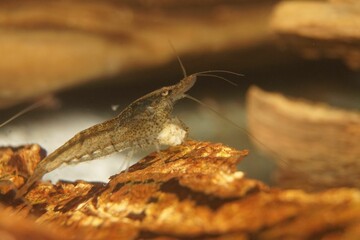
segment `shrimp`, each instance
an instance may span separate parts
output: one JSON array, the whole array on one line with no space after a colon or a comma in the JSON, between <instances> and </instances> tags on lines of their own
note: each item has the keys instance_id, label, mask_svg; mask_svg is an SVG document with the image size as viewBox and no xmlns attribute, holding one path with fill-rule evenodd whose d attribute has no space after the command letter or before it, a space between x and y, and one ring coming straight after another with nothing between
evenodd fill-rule
<instances>
[{"instance_id":1,"label":"shrimp","mask_svg":"<svg viewBox=\"0 0 360 240\"><path fill-rule=\"evenodd\" d=\"M73 137L45 158L38 164L33 173L22 187L16 192L16 198L22 197L35 182L41 179L43 175L52 171L63 164L76 164L81 162L88 161L114 153L129 150L148 147L153 145L157 146L161 144L172 145L182 144L187 135L187 126L175 117L171 116L173 108L175 102L184 97L186 92L196 83L197 73L184 78L177 84L156 90L136 100L123 110L117 117L95 125L78 133ZM169 139L167 135L174 132L167 129L174 129L180 133L180 139Z\"/></svg>"},{"instance_id":2,"label":"shrimp","mask_svg":"<svg viewBox=\"0 0 360 240\"><path fill-rule=\"evenodd\" d=\"M174 85L161 88L150 93L134 101L121 112L117 117L95 125L78 133L73 137L45 158L38 164L33 173L21 188L17 192L15 198L21 198L35 182L39 180L46 174L54 170L63 164L75 164L96 159L117 152L121 152L127 150L133 151L139 148L145 148L151 146L167 145L172 146L182 144L187 137L188 131L186 125L177 118L172 116L172 111L175 103L179 100L186 97L192 99L194 99L185 93L194 86L198 76L216 77L226 81L236 86L236 84L223 77L217 75L214 73L227 73L242 76L241 74L223 70L213 70L200 72L187 76L185 69L179 57L177 57L185 77L178 83Z\"/></svg>"}]
</instances>

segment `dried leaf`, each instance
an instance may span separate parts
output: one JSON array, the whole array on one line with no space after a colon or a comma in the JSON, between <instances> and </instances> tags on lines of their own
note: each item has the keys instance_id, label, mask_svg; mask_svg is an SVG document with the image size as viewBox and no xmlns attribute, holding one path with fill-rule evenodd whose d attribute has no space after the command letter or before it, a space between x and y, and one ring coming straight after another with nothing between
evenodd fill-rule
<instances>
[{"instance_id":1,"label":"dried leaf","mask_svg":"<svg viewBox=\"0 0 360 240\"><path fill-rule=\"evenodd\" d=\"M286 190L272 189L255 180L247 179L242 172L236 171L236 165L247 155L247 151L238 151L220 144L189 141L184 144L156 153L151 154L130 168L128 172L122 172L112 177L109 183L88 183L83 181L71 182L60 182L55 185L40 183L27 194L26 198L33 205L29 208L31 215L36 216L38 224L50 222L71 232L68 238L93 239L141 239L145 238L172 239L196 238L221 239L235 238L240 239L299 239L329 237L335 236L344 239L357 239L360 235L357 229L360 224L360 192L355 189L337 189L315 194L309 194L299 190ZM19 205L15 209L19 209L25 206Z\"/></svg>"},{"instance_id":2,"label":"dried leaf","mask_svg":"<svg viewBox=\"0 0 360 240\"><path fill-rule=\"evenodd\" d=\"M360 69L360 30L360 5L359 1L349 0L334 0L332 1L283 1L275 8L271 22L271 27L278 36L281 44L288 46L309 58L318 58L322 57L343 59L349 67L356 69Z\"/></svg>"}]
</instances>

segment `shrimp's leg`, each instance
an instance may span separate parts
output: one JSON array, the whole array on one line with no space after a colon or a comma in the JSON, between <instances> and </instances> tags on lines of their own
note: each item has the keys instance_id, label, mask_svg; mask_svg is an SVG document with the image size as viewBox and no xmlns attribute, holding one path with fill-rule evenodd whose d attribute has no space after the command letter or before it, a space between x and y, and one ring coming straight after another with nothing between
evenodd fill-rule
<instances>
[{"instance_id":1,"label":"shrimp's leg","mask_svg":"<svg viewBox=\"0 0 360 240\"><path fill-rule=\"evenodd\" d=\"M125 169L125 173L127 173L129 169L131 160L132 160L134 153L135 150L134 149L130 149L126 155L125 159L124 157Z\"/></svg>"},{"instance_id":2,"label":"shrimp's leg","mask_svg":"<svg viewBox=\"0 0 360 240\"><path fill-rule=\"evenodd\" d=\"M156 150L157 153L160 153L160 144L156 142L157 143L154 143Z\"/></svg>"}]
</instances>

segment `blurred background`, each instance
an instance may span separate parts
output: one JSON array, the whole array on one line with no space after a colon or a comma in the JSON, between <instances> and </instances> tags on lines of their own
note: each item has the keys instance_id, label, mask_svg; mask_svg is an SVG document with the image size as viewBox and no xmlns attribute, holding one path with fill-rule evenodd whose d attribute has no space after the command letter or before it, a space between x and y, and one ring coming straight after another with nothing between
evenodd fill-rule
<instances>
[{"instance_id":1,"label":"blurred background","mask_svg":"<svg viewBox=\"0 0 360 240\"><path fill-rule=\"evenodd\" d=\"M131 102L153 90L176 83L183 77L176 55L180 57L188 73L218 69L243 73L244 78L228 74L221 75L239 84L236 88L219 79L201 77L188 93L216 109L219 113L240 126L241 130L195 102L185 99L176 104L174 114L190 127L190 137L196 140L218 142L239 149L250 149L250 155L238 165L249 176L277 186L315 190L338 186L359 187L360 179L360 4L356 0L306 1L245 0L239 1L198 0L192 1L90 1L48 1L30 0L25 2L0 2L0 121L4 121L44 96L53 96L58 103L36 109L0 128L0 145L9 147L38 142L49 154L81 130L114 117ZM76 180L107 181L108 177L120 171L123 155L115 154L110 157L56 170L44 177L55 181L59 179ZM149 149L134 156L134 162L153 150ZM172 50L169 41L175 46L176 53ZM119 106L115 112L111 106Z\"/></svg>"}]
</instances>

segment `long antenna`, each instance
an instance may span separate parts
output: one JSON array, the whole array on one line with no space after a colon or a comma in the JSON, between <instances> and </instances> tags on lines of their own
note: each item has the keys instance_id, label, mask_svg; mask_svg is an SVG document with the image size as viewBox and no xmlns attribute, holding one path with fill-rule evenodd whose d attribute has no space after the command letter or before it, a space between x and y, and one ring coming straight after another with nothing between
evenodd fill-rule
<instances>
[{"instance_id":1,"label":"long antenna","mask_svg":"<svg viewBox=\"0 0 360 240\"><path fill-rule=\"evenodd\" d=\"M208 70L206 71L199 72L196 74L200 74L215 73L225 73L234 75L242 77L246 75L239 73L231 71L225 70Z\"/></svg>"},{"instance_id":2,"label":"long antenna","mask_svg":"<svg viewBox=\"0 0 360 240\"><path fill-rule=\"evenodd\" d=\"M182 70L182 72L185 79L187 76L186 70L178 54L177 53L177 52L174 46L170 40L168 40L169 44L171 47L173 51L174 55L175 55Z\"/></svg>"},{"instance_id":3,"label":"long antenna","mask_svg":"<svg viewBox=\"0 0 360 240\"><path fill-rule=\"evenodd\" d=\"M0 128L6 125L17 118L31 111L44 105L54 105L58 104L55 99L51 96L46 96L37 101L32 104L14 115L4 122L0 124Z\"/></svg>"},{"instance_id":4,"label":"long antenna","mask_svg":"<svg viewBox=\"0 0 360 240\"><path fill-rule=\"evenodd\" d=\"M0 128L6 125L15 119L26 113L35 109L39 107L43 104L41 101L37 101L39 102L36 102L29 106L17 113L1 124L0 123Z\"/></svg>"},{"instance_id":5,"label":"long antenna","mask_svg":"<svg viewBox=\"0 0 360 240\"><path fill-rule=\"evenodd\" d=\"M211 111L219 117L224 120L231 124L239 130L245 133L266 149L272 154L280 159L282 163L287 165L290 164L286 161L284 161L282 157L277 153L270 149L262 142L253 135L248 131L244 128L240 126L231 120L225 117L219 112L209 105L203 102L198 99L187 94L184 94L184 97L188 98L205 107Z\"/></svg>"},{"instance_id":6,"label":"long antenna","mask_svg":"<svg viewBox=\"0 0 360 240\"><path fill-rule=\"evenodd\" d=\"M224 77L214 74L201 74L195 73L194 75L198 76L211 77L221 79L234 86L239 86L236 83Z\"/></svg>"}]
</instances>

